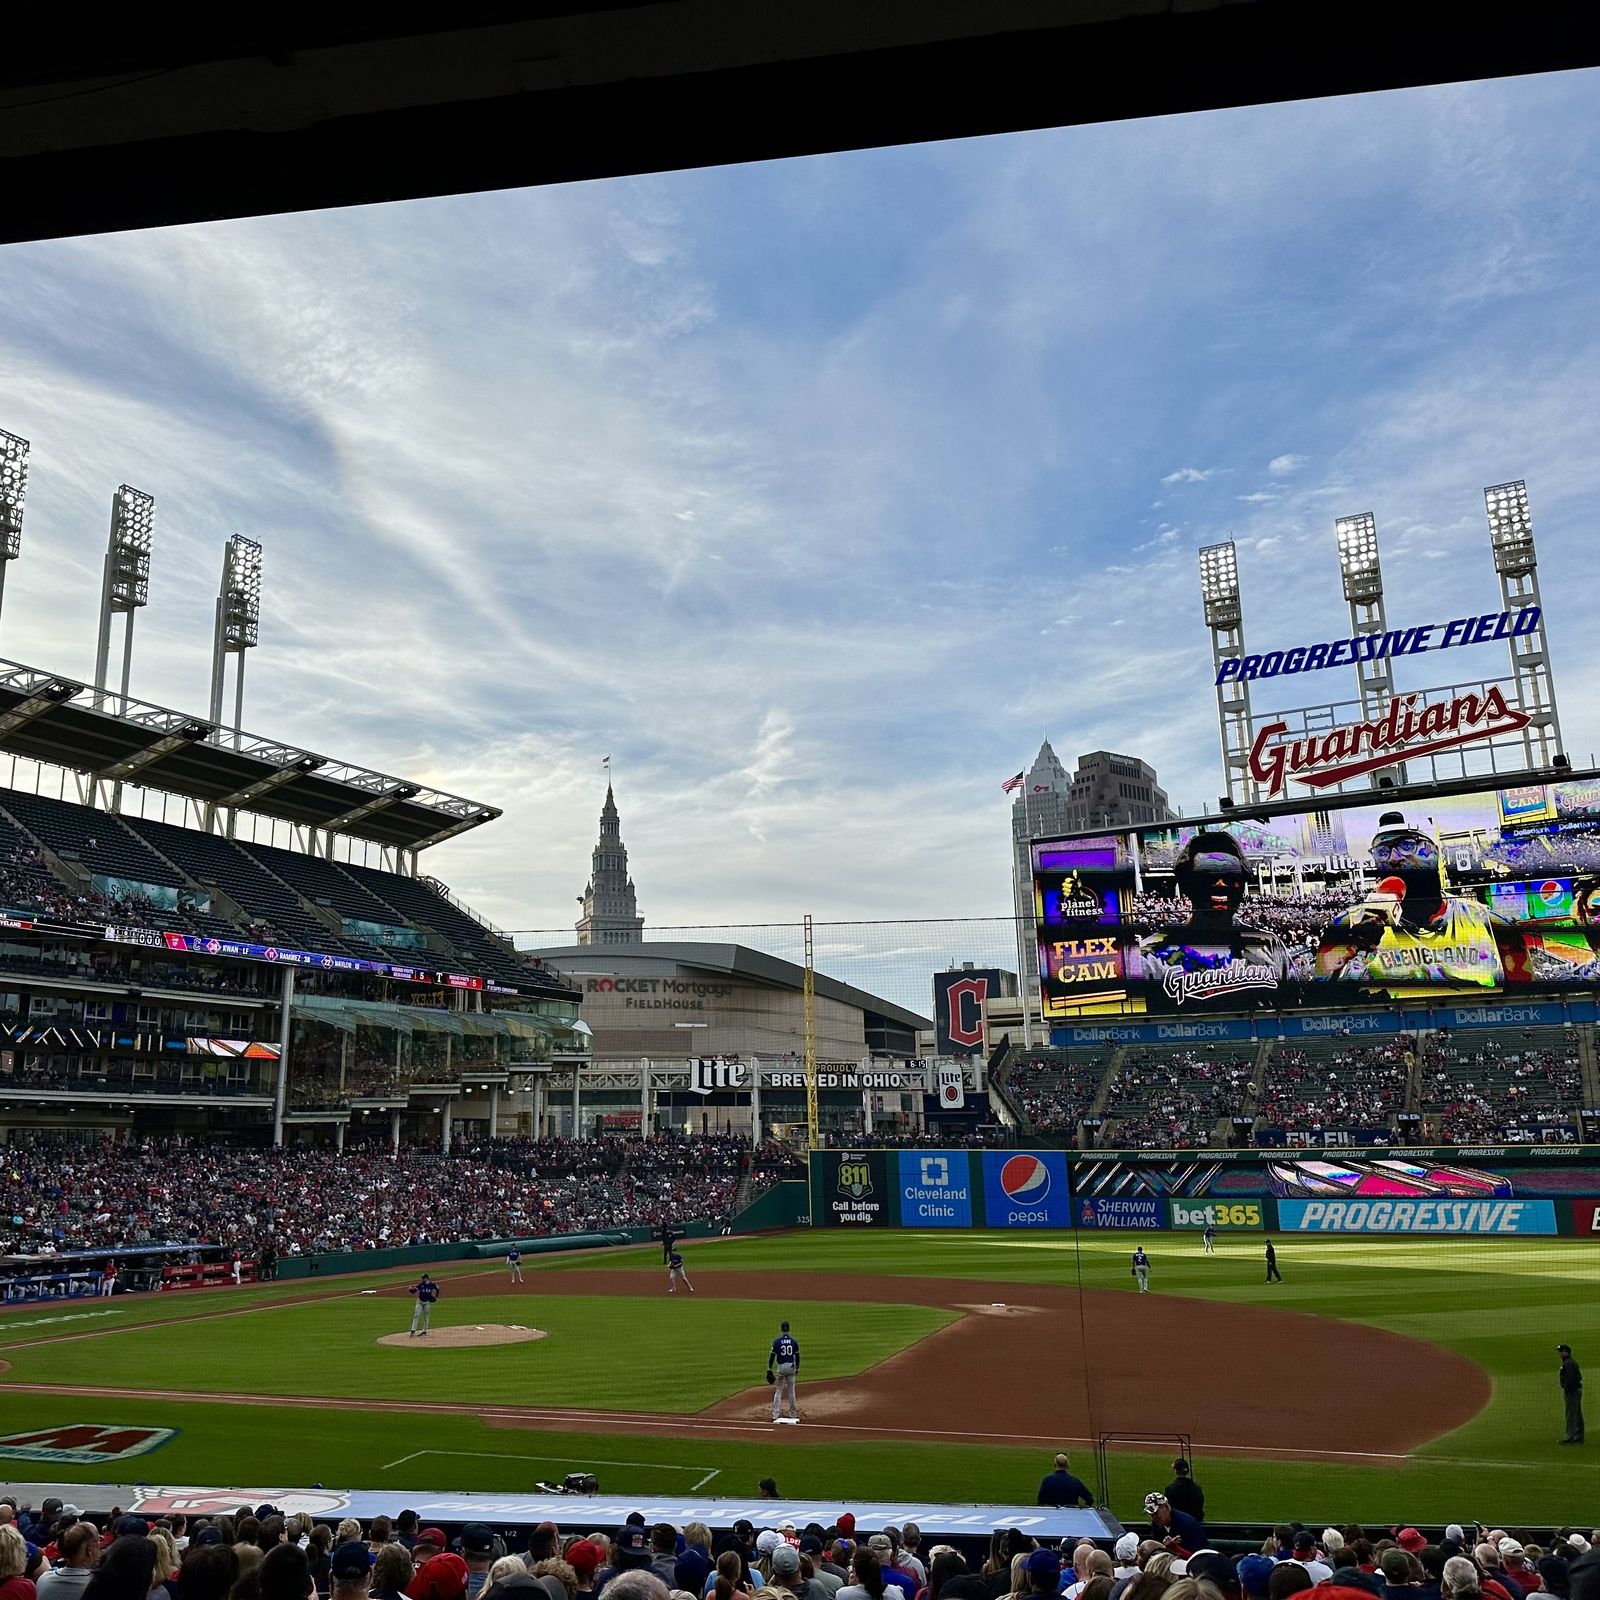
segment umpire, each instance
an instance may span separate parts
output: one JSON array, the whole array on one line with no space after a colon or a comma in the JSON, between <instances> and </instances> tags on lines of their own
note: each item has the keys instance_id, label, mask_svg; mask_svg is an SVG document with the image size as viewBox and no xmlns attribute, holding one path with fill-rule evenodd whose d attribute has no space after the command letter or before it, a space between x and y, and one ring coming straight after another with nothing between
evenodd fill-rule
<instances>
[{"instance_id":1,"label":"umpire","mask_svg":"<svg viewBox=\"0 0 1600 1600\"><path fill-rule=\"evenodd\" d=\"M1585 1438L1584 1421L1582 1411L1582 1372L1572 1355L1571 1347L1564 1343L1556 1347L1561 1358L1559 1381L1563 1394L1565 1414L1565 1436L1557 1442L1563 1444L1582 1444Z\"/></svg>"}]
</instances>

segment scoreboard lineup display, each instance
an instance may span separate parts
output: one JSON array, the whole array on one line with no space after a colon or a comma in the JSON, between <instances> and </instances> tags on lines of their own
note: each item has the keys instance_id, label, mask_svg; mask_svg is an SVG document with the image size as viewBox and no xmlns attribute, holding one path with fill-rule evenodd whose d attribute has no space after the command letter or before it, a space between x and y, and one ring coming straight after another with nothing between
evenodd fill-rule
<instances>
[{"instance_id":1,"label":"scoreboard lineup display","mask_svg":"<svg viewBox=\"0 0 1600 1600\"><path fill-rule=\"evenodd\" d=\"M1335 801L1302 810L1034 842L1032 860L1038 962L1045 1015L1052 1019L1153 1013L1182 1016L1259 1011L1324 1010L1390 1002L1577 992L1600 984L1600 777L1447 794Z\"/></svg>"}]
</instances>

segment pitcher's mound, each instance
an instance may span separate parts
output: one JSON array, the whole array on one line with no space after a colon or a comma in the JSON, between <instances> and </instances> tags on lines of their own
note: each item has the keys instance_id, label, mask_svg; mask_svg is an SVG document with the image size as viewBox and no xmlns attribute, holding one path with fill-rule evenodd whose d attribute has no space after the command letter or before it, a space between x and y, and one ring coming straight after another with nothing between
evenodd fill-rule
<instances>
[{"instance_id":1,"label":"pitcher's mound","mask_svg":"<svg viewBox=\"0 0 1600 1600\"><path fill-rule=\"evenodd\" d=\"M409 1346L417 1348L455 1348L506 1345L538 1340L547 1336L545 1330L514 1325L479 1325L448 1326L430 1330L427 1334L414 1337L404 1332L382 1336L375 1342L387 1346Z\"/></svg>"}]
</instances>

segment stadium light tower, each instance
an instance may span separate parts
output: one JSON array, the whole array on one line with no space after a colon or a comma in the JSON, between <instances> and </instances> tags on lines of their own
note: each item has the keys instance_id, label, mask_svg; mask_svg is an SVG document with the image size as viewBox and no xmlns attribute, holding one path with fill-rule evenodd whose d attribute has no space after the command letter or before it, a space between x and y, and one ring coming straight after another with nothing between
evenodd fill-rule
<instances>
[{"instance_id":1,"label":"stadium light tower","mask_svg":"<svg viewBox=\"0 0 1600 1600\"><path fill-rule=\"evenodd\" d=\"M27 481L29 442L0 429L0 603L3 603L4 585L10 562L20 556L23 515Z\"/></svg>"},{"instance_id":2,"label":"stadium light tower","mask_svg":"<svg viewBox=\"0 0 1600 1600\"><path fill-rule=\"evenodd\" d=\"M258 542L236 534L225 545L221 585L216 605L209 713L211 722L220 726L228 654L237 656L233 727L237 738L242 722L246 652L258 643L262 565L262 547Z\"/></svg>"},{"instance_id":3,"label":"stadium light tower","mask_svg":"<svg viewBox=\"0 0 1600 1600\"><path fill-rule=\"evenodd\" d=\"M126 698L129 688L134 619L136 611L148 603L150 556L152 547L154 502L152 496L123 484L113 496L109 540L104 564L95 675L95 709L103 709L108 674L112 623L114 615L123 614L126 620L121 667L121 695Z\"/></svg>"},{"instance_id":4,"label":"stadium light tower","mask_svg":"<svg viewBox=\"0 0 1600 1600\"><path fill-rule=\"evenodd\" d=\"M1352 637L1387 632L1379 549L1374 516L1369 512L1335 519L1335 531L1345 598L1348 602ZM1362 721L1376 721L1394 695L1393 675L1388 657L1366 662L1355 662ZM1397 784L1405 782L1404 764L1396 764L1371 774L1371 785L1378 788L1380 778L1391 779Z\"/></svg>"},{"instance_id":5,"label":"stadium light tower","mask_svg":"<svg viewBox=\"0 0 1600 1600\"><path fill-rule=\"evenodd\" d=\"M1484 494L1492 548L1504 610L1515 611L1540 606L1538 625L1531 632L1509 639L1510 660L1519 706L1531 719L1523 734L1525 758L1530 768L1549 767L1564 753L1538 582L1536 556L1526 484L1519 480L1485 488Z\"/></svg>"},{"instance_id":6,"label":"stadium light tower","mask_svg":"<svg viewBox=\"0 0 1600 1600\"><path fill-rule=\"evenodd\" d=\"M1244 656L1241 601L1235 544L1232 540L1200 548L1198 553L1205 620L1212 637L1214 678L1219 678L1224 661ZM1235 678L1216 685L1217 707L1228 799L1236 804L1259 799L1258 786L1249 775L1248 756L1253 733L1248 684Z\"/></svg>"}]
</instances>

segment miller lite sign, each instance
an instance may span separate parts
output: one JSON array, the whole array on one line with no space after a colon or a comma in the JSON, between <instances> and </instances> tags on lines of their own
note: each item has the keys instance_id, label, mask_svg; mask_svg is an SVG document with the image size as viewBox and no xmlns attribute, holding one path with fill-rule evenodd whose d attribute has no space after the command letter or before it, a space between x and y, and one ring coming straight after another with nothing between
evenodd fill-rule
<instances>
[{"instance_id":1,"label":"miller lite sign","mask_svg":"<svg viewBox=\"0 0 1600 1600\"><path fill-rule=\"evenodd\" d=\"M1467 692L1425 706L1416 692L1394 697L1380 716L1372 720L1286 740L1290 725L1282 721L1266 722L1256 733L1248 757L1249 775L1262 786L1262 798L1271 800L1287 792L1289 778L1318 791L1398 763L1517 733L1532 721L1528 714L1509 704L1501 689L1493 684L1481 693Z\"/></svg>"},{"instance_id":2,"label":"miller lite sign","mask_svg":"<svg viewBox=\"0 0 1600 1600\"><path fill-rule=\"evenodd\" d=\"M697 1095L706 1096L716 1092L739 1091L749 1087L745 1065L738 1059L729 1057L695 1058L689 1062L689 1091Z\"/></svg>"}]
</instances>

